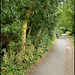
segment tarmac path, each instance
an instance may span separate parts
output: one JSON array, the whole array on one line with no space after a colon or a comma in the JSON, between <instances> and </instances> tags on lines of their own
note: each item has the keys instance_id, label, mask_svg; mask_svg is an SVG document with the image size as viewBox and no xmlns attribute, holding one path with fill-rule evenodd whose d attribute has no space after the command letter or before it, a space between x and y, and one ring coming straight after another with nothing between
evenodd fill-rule
<instances>
[{"instance_id":1,"label":"tarmac path","mask_svg":"<svg viewBox=\"0 0 75 75\"><path fill-rule=\"evenodd\" d=\"M50 53L49 51L49 55L47 59L41 64L36 68L37 70L31 74L34 75L64 75L65 65L65 61L66 57L65 59L66 55L66 35L63 34L58 40L53 48L53 49Z\"/></svg>"}]
</instances>

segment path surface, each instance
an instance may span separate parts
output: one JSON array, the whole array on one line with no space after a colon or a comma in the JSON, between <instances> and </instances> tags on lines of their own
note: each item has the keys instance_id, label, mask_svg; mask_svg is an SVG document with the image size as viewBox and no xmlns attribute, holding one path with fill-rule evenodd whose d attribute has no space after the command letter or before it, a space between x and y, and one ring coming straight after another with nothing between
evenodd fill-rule
<instances>
[{"instance_id":1,"label":"path surface","mask_svg":"<svg viewBox=\"0 0 75 75\"><path fill-rule=\"evenodd\" d=\"M64 75L64 69L65 71L64 67L65 69L65 64L66 50L66 36L64 35L63 34L60 38L60 40L59 38L55 45L52 51L48 53L50 54L49 55L47 59L35 69L38 69L31 75Z\"/></svg>"}]
</instances>

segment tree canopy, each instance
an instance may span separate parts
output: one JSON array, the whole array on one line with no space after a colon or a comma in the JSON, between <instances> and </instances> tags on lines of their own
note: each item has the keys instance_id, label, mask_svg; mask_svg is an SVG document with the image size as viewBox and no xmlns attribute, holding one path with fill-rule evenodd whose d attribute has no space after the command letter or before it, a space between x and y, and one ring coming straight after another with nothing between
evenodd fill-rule
<instances>
[{"instance_id":1,"label":"tree canopy","mask_svg":"<svg viewBox=\"0 0 75 75\"><path fill-rule=\"evenodd\" d=\"M74 34L74 1L72 0L67 0L69 1L64 1L63 4L59 5L58 10L57 12L56 12L59 17L58 18L58 22L57 23L61 30L63 30L64 34L66 32L70 32L71 35Z\"/></svg>"}]
</instances>

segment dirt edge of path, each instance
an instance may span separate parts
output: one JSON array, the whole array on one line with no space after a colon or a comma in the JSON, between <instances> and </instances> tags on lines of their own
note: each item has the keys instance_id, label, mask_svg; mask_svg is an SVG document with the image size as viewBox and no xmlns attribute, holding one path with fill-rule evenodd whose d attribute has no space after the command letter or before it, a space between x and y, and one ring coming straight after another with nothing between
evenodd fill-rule
<instances>
[{"instance_id":1,"label":"dirt edge of path","mask_svg":"<svg viewBox=\"0 0 75 75\"><path fill-rule=\"evenodd\" d=\"M72 41L69 36L66 36L66 42L67 40L66 49L66 53L65 66L65 70L64 75L74 75L74 47L72 43L71 44Z\"/></svg>"}]
</instances>

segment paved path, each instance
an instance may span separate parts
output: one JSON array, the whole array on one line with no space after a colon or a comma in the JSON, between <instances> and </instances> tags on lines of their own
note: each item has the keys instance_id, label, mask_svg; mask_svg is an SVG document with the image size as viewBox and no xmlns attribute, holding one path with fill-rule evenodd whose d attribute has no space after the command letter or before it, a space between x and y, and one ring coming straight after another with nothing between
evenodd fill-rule
<instances>
[{"instance_id":1,"label":"paved path","mask_svg":"<svg viewBox=\"0 0 75 75\"><path fill-rule=\"evenodd\" d=\"M37 67L37 70L31 75L64 75L65 62L66 50L66 39L65 35L62 35L60 38L60 40L59 38L55 45L52 51L48 53L50 54L49 55L47 59L41 64Z\"/></svg>"}]
</instances>

